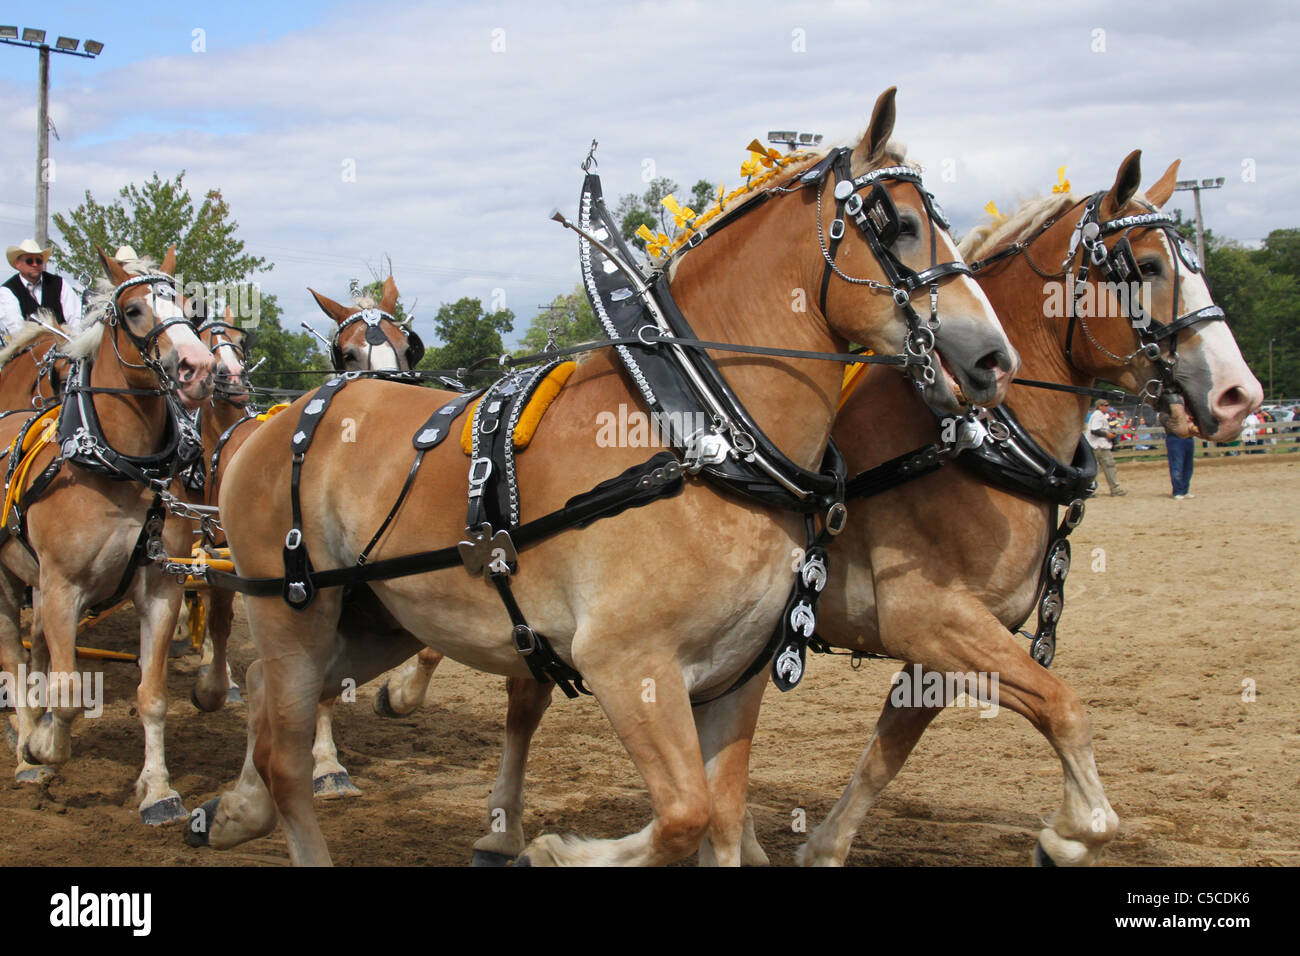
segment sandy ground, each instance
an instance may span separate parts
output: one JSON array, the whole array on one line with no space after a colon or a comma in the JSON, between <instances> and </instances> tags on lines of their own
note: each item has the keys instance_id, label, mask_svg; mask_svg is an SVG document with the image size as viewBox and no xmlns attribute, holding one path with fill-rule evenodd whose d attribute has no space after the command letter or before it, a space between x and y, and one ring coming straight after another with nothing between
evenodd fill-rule
<instances>
[{"instance_id":1,"label":"sandy ground","mask_svg":"<svg viewBox=\"0 0 1300 956\"><path fill-rule=\"evenodd\" d=\"M1295 865L1300 859L1300 655L1296 652L1300 549L1300 457L1198 462L1191 501L1171 501L1164 463L1132 464L1120 469L1129 497L1096 499L1072 540L1075 558L1055 669L1080 693L1094 724L1097 764L1122 827L1104 860L1131 865ZM375 686L363 688L356 703L337 707L340 755L364 795L317 804L336 864L464 864L485 825L485 803L496 769L504 718L504 680L445 662L433 682L425 710L407 719L381 720L370 709ZM941 716L866 820L848 862L868 865L1027 864L1041 823L1062 798L1061 767L1045 741L1009 710L990 720L964 707ZM179 825L154 829L140 823L131 790L142 760L143 734L133 709L137 672L133 664L84 665L105 667L105 715L75 726L73 759L45 786L0 783L0 865L280 865L288 862L281 833L223 854L183 846ZM896 664L872 660L853 671L846 658L814 658L802 687L783 696L770 687L755 746L750 800L760 839L776 864L790 864L803 835L792 830L801 808L812 827L834 803L869 735ZM642 783L593 699L566 702L559 694L537 737L529 778L526 833L555 831L614 837L638 830L649 819ZM245 735L243 705L203 715L188 702L197 656L173 661L166 743L173 783L191 809L232 782L241 763ZM98 628L84 643L132 652L137 638L129 608ZM250 660L251 646L240 619L233 643L237 679ZM1105 572L1090 569L1095 548L1105 551ZM1254 681L1255 701L1243 702L1243 681Z\"/></svg>"}]
</instances>

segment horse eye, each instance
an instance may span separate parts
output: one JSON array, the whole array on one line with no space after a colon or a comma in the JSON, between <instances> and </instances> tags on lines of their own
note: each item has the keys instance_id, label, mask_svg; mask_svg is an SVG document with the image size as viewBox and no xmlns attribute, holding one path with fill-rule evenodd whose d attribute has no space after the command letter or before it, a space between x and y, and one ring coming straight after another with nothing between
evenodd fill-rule
<instances>
[{"instance_id":1,"label":"horse eye","mask_svg":"<svg viewBox=\"0 0 1300 956\"><path fill-rule=\"evenodd\" d=\"M1139 271L1143 276L1152 277L1158 277L1162 272L1160 262L1152 260L1147 260L1139 264Z\"/></svg>"}]
</instances>

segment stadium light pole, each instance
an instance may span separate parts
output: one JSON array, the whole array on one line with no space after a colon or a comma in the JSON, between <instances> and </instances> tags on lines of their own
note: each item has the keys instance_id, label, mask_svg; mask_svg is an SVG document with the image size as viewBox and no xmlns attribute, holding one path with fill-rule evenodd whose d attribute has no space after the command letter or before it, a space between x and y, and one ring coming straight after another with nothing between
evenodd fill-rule
<instances>
[{"instance_id":1,"label":"stadium light pole","mask_svg":"<svg viewBox=\"0 0 1300 956\"><path fill-rule=\"evenodd\" d=\"M819 145L823 138L823 134L788 130L784 131L769 131L767 138L769 143L785 145L788 152L793 152L802 147L813 147Z\"/></svg>"},{"instance_id":2,"label":"stadium light pole","mask_svg":"<svg viewBox=\"0 0 1300 956\"><path fill-rule=\"evenodd\" d=\"M102 52L103 44L93 40L86 40L82 51L77 50L80 40L62 36L58 37L53 48L46 43L46 30L24 27L20 39L18 26L0 25L0 43L39 50L38 92L35 242L42 247L48 242L48 134L49 130L48 105L50 52L54 52L92 59Z\"/></svg>"},{"instance_id":3,"label":"stadium light pole","mask_svg":"<svg viewBox=\"0 0 1300 956\"><path fill-rule=\"evenodd\" d=\"M1225 181L1224 177L1196 180L1184 180L1176 181L1175 191L1193 191L1195 199L1196 231L1197 254L1204 274L1208 274L1203 239L1203 226L1200 191L1204 189L1213 189L1222 188Z\"/></svg>"}]
</instances>

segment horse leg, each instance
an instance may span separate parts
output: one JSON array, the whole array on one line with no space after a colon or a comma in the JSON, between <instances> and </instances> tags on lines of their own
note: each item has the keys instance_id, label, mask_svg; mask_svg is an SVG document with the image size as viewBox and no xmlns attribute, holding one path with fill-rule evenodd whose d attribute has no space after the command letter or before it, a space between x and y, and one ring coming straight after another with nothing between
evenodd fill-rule
<instances>
[{"instance_id":1,"label":"horse leg","mask_svg":"<svg viewBox=\"0 0 1300 956\"><path fill-rule=\"evenodd\" d=\"M137 708L145 733L145 761L135 786L135 796L140 801L139 812L143 822L150 825L159 825L187 819L188 815L180 796L171 786L165 760L165 724L167 704L166 680L171 641L180 611L182 595L179 587L154 568L138 571L134 600L140 615L140 657L141 679L137 689Z\"/></svg>"},{"instance_id":2,"label":"horse leg","mask_svg":"<svg viewBox=\"0 0 1300 956\"><path fill-rule=\"evenodd\" d=\"M313 794L323 799L360 795L361 791L351 780L347 771L339 761L332 728L332 716L337 697L318 703L314 743L312 750L313 762Z\"/></svg>"},{"instance_id":3,"label":"horse leg","mask_svg":"<svg viewBox=\"0 0 1300 956\"><path fill-rule=\"evenodd\" d=\"M583 637L591 632L583 627L574 638L574 660L648 785L654 819L640 832L618 839L586 839L546 834L533 841L518 860L519 865L662 865L686 858L696 851L709 826L710 810L708 783L692 718L689 694L677 661L639 660L632 666L610 646L592 648L590 656L583 654Z\"/></svg>"},{"instance_id":4,"label":"horse leg","mask_svg":"<svg viewBox=\"0 0 1300 956\"><path fill-rule=\"evenodd\" d=\"M27 706L27 685L18 678L30 668L29 656L22 647L20 625L21 608L25 586L21 580L6 570L0 570L0 669L8 678L7 689L16 713L16 728L6 714L4 722L5 741L18 757L15 778L18 782L38 782L52 775L50 768L29 763L23 756L27 739L35 726L40 711ZM38 620L34 611L33 632L37 627ZM34 609L39 607L39 602L34 598ZM44 648L43 635L40 646Z\"/></svg>"},{"instance_id":5,"label":"horse leg","mask_svg":"<svg viewBox=\"0 0 1300 956\"><path fill-rule=\"evenodd\" d=\"M35 661L46 665L37 670L34 665L31 676L42 673L48 710L38 706L34 711L39 715L19 750L20 760L53 768L71 757L71 725L82 713L81 701L59 691L66 689L69 678L76 673L75 642L78 621L81 611L80 588L62 581L43 580L41 587L41 615L33 618L34 629L32 639ZM23 733L24 715L19 709L19 733Z\"/></svg>"},{"instance_id":6,"label":"horse leg","mask_svg":"<svg viewBox=\"0 0 1300 956\"><path fill-rule=\"evenodd\" d=\"M881 792L898 772L927 727L943 708L933 707L893 706L892 695L888 695L875 729L847 787L825 820L816 827L806 843L797 850L796 859L801 866L843 866L853 839L867 813Z\"/></svg>"},{"instance_id":7,"label":"horse leg","mask_svg":"<svg viewBox=\"0 0 1300 956\"><path fill-rule=\"evenodd\" d=\"M205 712L217 712L226 702L238 702L240 698L238 689L231 680L227 653L229 637L233 621L234 592L220 589L213 589L207 594L208 616L207 636L204 647L205 654L211 647L211 657L203 662L191 692L191 700L197 708Z\"/></svg>"},{"instance_id":8,"label":"horse leg","mask_svg":"<svg viewBox=\"0 0 1300 956\"><path fill-rule=\"evenodd\" d=\"M374 701L375 712L384 717L408 716L422 705L433 673L443 658L442 654L430 648L425 648L391 675L381 688Z\"/></svg>"},{"instance_id":9,"label":"horse leg","mask_svg":"<svg viewBox=\"0 0 1300 956\"><path fill-rule=\"evenodd\" d=\"M472 860L473 866L501 866L513 861L523 851L525 844L522 822L524 781L527 758L532 738L552 700L553 682L542 683L527 678L508 678L507 682L508 704L505 739L499 772L489 797L489 833L475 842Z\"/></svg>"},{"instance_id":10,"label":"horse leg","mask_svg":"<svg viewBox=\"0 0 1300 956\"><path fill-rule=\"evenodd\" d=\"M703 866L767 865L769 861L753 834L752 817L747 813L746 803L750 749L768 676L766 668L733 693L694 708L694 718L708 778L711 801L710 827L699 851L699 863ZM748 828L749 840L744 839Z\"/></svg>"},{"instance_id":11,"label":"horse leg","mask_svg":"<svg viewBox=\"0 0 1300 956\"><path fill-rule=\"evenodd\" d=\"M185 835L186 842L193 846L209 845L215 849L228 849L247 841L269 834L274 828L278 819L275 803L257 767L258 762L264 765L269 751L269 731L262 674L262 661L256 660L249 667L245 677L248 694L248 728L246 752L240 776L234 788L206 802L192 813Z\"/></svg>"},{"instance_id":12,"label":"horse leg","mask_svg":"<svg viewBox=\"0 0 1300 956\"><path fill-rule=\"evenodd\" d=\"M1108 802L1096 770L1090 725L1076 694L1064 681L1032 660L1017 640L981 605L976 608L960 608L946 621L923 632L913 632L899 644L900 656L920 664L924 670L945 673L986 673L998 681L992 688L995 704L1025 716L1051 743L1063 763L1065 790L1064 802L1040 833L1034 861L1048 865L1088 865L1096 862L1103 848L1118 832L1118 818ZM862 814L901 766L934 714L924 715L929 708L894 707L887 701L876 731L842 800L799 852L800 863L843 862ZM866 805L854 819L849 809L865 798ZM852 793L859 785L868 788L865 797ZM845 807L843 820L836 819L842 803ZM882 631L889 634L882 616Z\"/></svg>"}]
</instances>

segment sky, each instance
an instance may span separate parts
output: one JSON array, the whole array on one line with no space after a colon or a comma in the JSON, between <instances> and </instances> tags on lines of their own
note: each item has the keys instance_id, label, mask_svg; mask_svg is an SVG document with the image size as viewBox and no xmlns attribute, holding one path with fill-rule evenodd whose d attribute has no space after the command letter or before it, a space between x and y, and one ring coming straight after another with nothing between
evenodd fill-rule
<instances>
[{"instance_id":1,"label":"sky","mask_svg":"<svg viewBox=\"0 0 1300 956\"><path fill-rule=\"evenodd\" d=\"M102 203L127 184L182 171L196 203L209 188L221 188L248 251L275 264L256 279L282 304L286 329L326 322L305 289L344 300L350 278L368 280L386 259L427 343L438 305L469 296L516 313L516 338L544 304L578 284L576 238L548 219L556 206L574 216L585 154L593 138L606 197L643 191L650 175L669 176L687 193L697 179L739 186L746 144L778 128L821 132L827 144L856 142L881 91L898 86L896 137L905 143L960 234L986 220L990 199L1005 213L1054 185L1061 164L1077 195L1107 188L1130 150L1142 148L1144 186L1181 158L1180 178L1225 177L1224 188L1202 193L1205 222L1217 235L1255 244L1273 229L1300 227L1299 5L1292 3L899 3L564 2L532 3L168 3L136 0L128 8L58 2L24 8L15 25L105 43L99 58L51 57L52 212L69 211L90 191ZM33 234L37 55L30 50L0 44L0 230L7 246ZM1191 212L1190 193L1177 193L1169 205Z\"/></svg>"}]
</instances>

